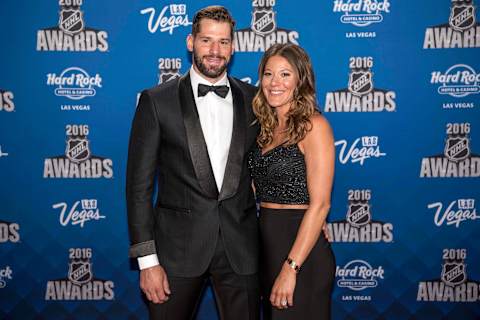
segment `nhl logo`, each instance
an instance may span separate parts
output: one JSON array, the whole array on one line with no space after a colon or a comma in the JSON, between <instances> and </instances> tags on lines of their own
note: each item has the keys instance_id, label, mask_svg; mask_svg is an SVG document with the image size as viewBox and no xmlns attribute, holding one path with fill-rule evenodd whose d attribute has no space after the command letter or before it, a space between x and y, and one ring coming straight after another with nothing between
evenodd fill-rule
<instances>
[{"instance_id":1,"label":"nhl logo","mask_svg":"<svg viewBox=\"0 0 480 320\"><path fill-rule=\"evenodd\" d=\"M161 72L159 76L159 80L158 84L164 83L166 82L177 78L181 76L180 75L178 72Z\"/></svg>"},{"instance_id":2,"label":"nhl logo","mask_svg":"<svg viewBox=\"0 0 480 320\"><path fill-rule=\"evenodd\" d=\"M71 160L73 162L78 163L87 160L90 156L89 143L87 139L82 139L76 138L74 139L68 139L66 149L66 154L67 158Z\"/></svg>"},{"instance_id":3,"label":"nhl logo","mask_svg":"<svg viewBox=\"0 0 480 320\"><path fill-rule=\"evenodd\" d=\"M73 9L66 10L62 9L60 13L59 26L60 29L67 34L72 35L81 32L84 28L83 17L83 13L79 10L71 10Z\"/></svg>"},{"instance_id":4,"label":"nhl logo","mask_svg":"<svg viewBox=\"0 0 480 320\"><path fill-rule=\"evenodd\" d=\"M68 279L73 283L77 285L81 285L88 282L92 279L91 265L89 261L82 262L84 261L79 261L77 262L70 262L69 264Z\"/></svg>"},{"instance_id":5,"label":"nhl logo","mask_svg":"<svg viewBox=\"0 0 480 320\"><path fill-rule=\"evenodd\" d=\"M370 207L368 203L350 203L348 209L347 215L346 218L347 222L351 224L354 227L361 227L369 223L370 223L371 219Z\"/></svg>"},{"instance_id":6,"label":"nhl logo","mask_svg":"<svg viewBox=\"0 0 480 320\"><path fill-rule=\"evenodd\" d=\"M276 30L275 13L271 10L255 10L252 14L251 29L256 33L263 36L272 32Z\"/></svg>"},{"instance_id":7,"label":"nhl logo","mask_svg":"<svg viewBox=\"0 0 480 320\"><path fill-rule=\"evenodd\" d=\"M467 280L466 272L465 268L465 264L461 263L453 262L448 263L443 263L442 269L441 280L447 285L452 287L461 284Z\"/></svg>"},{"instance_id":8,"label":"nhl logo","mask_svg":"<svg viewBox=\"0 0 480 320\"><path fill-rule=\"evenodd\" d=\"M349 77L348 90L353 94L359 96L367 94L372 91L373 87L372 72L368 71L364 72L350 72Z\"/></svg>"},{"instance_id":9,"label":"nhl logo","mask_svg":"<svg viewBox=\"0 0 480 320\"><path fill-rule=\"evenodd\" d=\"M449 137L446 142L444 153L445 157L452 161L456 162L464 160L470 156L469 139L465 137Z\"/></svg>"},{"instance_id":10,"label":"nhl logo","mask_svg":"<svg viewBox=\"0 0 480 320\"><path fill-rule=\"evenodd\" d=\"M474 26L476 21L475 14L475 7L471 4L469 5L454 5L451 9L449 20L449 24L453 30L462 32Z\"/></svg>"}]
</instances>

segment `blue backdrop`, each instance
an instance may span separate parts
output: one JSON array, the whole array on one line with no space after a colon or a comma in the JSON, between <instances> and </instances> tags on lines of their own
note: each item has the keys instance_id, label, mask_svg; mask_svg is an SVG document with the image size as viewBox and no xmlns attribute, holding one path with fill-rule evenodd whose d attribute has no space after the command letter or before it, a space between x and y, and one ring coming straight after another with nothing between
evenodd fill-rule
<instances>
[{"instance_id":1,"label":"blue backdrop","mask_svg":"<svg viewBox=\"0 0 480 320\"><path fill-rule=\"evenodd\" d=\"M237 22L235 37L236 52L229 73L253 84L257 83L257 66L263 51L277 41L299 43L311 55L316 75L319 107L332 124L337 150L336 175L328 226L337 262L333 308L334 319L480 319L480 275L479 216L476 212L479 197L480 155L480 26L474 1L427 0L423 1L353 0L297 1L256 0L250 1L216 1L230 9ZM128 240L124 194L128 135L139 92L143 90L187 72L191 62L185 43L195 11L213 3L206 1L173 2L156 0L118 1L67 0L51 1L3 0L0 6L0 184L0 319L145 319L148 315L138 287L136 264L127 258ZM207 288L197 319L217 319L211 291Z\"/></svg>"}]
</instances>

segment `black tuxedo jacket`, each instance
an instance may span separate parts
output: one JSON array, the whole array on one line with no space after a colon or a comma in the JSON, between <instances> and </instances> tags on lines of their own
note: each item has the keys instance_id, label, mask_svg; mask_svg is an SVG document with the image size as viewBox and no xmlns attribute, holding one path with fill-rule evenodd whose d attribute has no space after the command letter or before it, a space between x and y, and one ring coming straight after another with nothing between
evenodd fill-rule
<instances>
[{"instance_id":1,"label":"black tuxedo jacket","mask_svg":"<svg viewBox=\"0 0 480 320\"><path fill-rule=\"evenodd\" d=\"M168 275L187 277L197 276L205 272L213 255L217 240L221 235L232 269L239 274L252 274L258 271L258 232L256 206L247 164L247 153L255 140L259 129L252 111L251 104L256 88L232 77L228 77L232 92L234 113L232 138L222 188L218 193L197 111L188 73L182 77L142 92L132 125L128 155L126 190L129 230L131 243L130 256L135 257L156 253L160 263L166 270ZM152 202L155 180L158 185L156 205Z\"/></svg>"}]
</instances>

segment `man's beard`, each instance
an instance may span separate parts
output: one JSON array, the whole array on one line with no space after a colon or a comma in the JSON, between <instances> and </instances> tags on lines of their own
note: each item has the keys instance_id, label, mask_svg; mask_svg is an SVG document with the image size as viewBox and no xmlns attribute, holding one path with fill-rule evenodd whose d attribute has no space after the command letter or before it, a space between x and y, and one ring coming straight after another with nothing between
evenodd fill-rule
<instances>
[{"instance_id":1,"label":"man's beard","mask_svg":"<svg viewBox=\"0 0 480 320\"><path fill-rule=\"evenodd\" d=\"M199 56L195 50L193 52L193 56L194 62L199 71L205 76L209 78L216 78L218 77L226 70L228 62L226 57L221 56L217 55L211 55ZM209 68L203 62L204 57L205 58L219 58L224 60L224 63L222 65L216 66Z\"/></svg>"}]
</instances>

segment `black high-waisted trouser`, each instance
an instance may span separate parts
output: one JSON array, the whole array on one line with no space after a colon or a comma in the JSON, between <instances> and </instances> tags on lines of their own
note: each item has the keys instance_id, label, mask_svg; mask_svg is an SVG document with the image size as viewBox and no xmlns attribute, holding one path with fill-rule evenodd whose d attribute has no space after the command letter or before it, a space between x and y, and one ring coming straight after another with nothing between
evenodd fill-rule
<instances>
[{"instance_id":1,"label":"black high-waisted trouser","mask_svg":"<svg viewBox=\"0 0 480 320\"><path fill-rule=\"evenodd\" d=\"M271 289L294 242L306 209L271 209L262 207L260 211L261 250L261 287L263 298L263 305L264 319L283 320L291 319L296 320L317 320L330 319L331 301L331 294L335 273L335 259L329 243L322 231L317 242L302 266L301 270L298 274L293 300L293 306L282 310L272 307L269 300Z\"/></svg>"}]
</instances>

